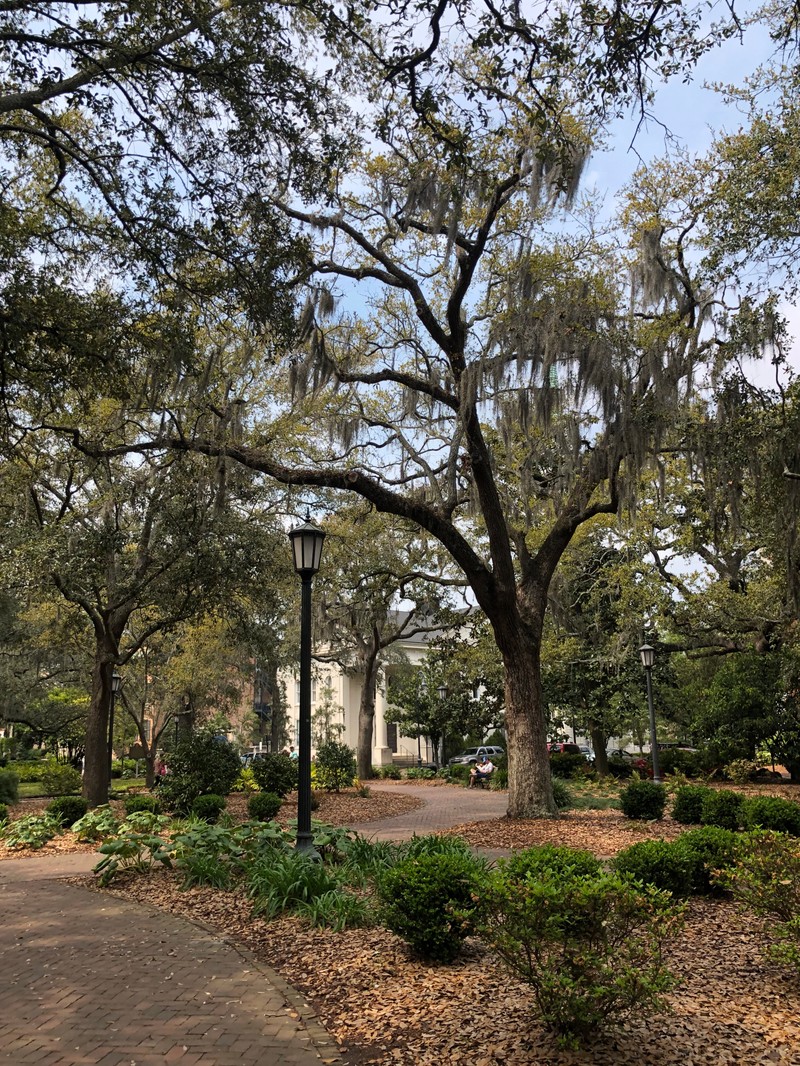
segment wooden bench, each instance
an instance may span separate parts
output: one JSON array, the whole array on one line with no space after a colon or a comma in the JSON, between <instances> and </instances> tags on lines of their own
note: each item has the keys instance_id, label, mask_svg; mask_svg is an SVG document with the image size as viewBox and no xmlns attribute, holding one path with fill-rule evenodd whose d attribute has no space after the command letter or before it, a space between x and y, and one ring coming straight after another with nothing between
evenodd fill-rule
<instances>
[{"instance_id":1,"label":"wooden bench","mask_svg":"<svg viewBox=\"0 0 800 1066\"><path fill-rule=\"evenodd\" d=\"M493 770L487 774L478 773L473 777L471 775L467 783L467 787L474 787L485 788L489 787L495 770Z\"/></svg>"}]
</instances>

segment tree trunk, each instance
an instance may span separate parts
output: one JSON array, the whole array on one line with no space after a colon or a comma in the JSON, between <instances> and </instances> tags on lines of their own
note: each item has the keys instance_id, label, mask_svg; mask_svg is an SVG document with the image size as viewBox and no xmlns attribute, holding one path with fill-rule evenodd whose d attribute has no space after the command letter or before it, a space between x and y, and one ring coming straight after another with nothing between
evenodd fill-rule
<instances>
[{"instance_id":1,"label":"tree trunk","mask_svg":"<svg viewBox=\"0 0 800 1066\"><path fill-rule=\"evenodd\" d=\"M357 754L357 775L360 780L369 780L374 776L372 755L378 667L378 657L376 651L367 656L364 666L364 677L359 708Z\"/></svg>"},{"instance_id":2,"label":"tree trunk","mask_svg":"<svg viewBox=\"0 0 800 1066\"><path fill-rule=\"evenodd\" d=\"M604 731L598 726L590 720L590 735L595 758L595 768L601 776L607 776L609 772L607 753L606 749L607 745L607 737Z\"/></svg>"},{"instance_id":3,"label":"tree trunk","mask_svg":"<svg viewBox=\"0 0 800 1066\"><path fill-rule=\"evenodd\" d=\"M272 709L270 725L270 751L275 752L280 752L286 742L286 720L283 697L283 687L277 676L277 667L270 662L269 686L272 693Z\"/></svg>"},{"instance_id":4,"label":"tree trunk","mask_svg":"<svg viewBox=\"0 0 800 1066\"><path fill-rule=\"evenodd\" d=\"M502 650L505 672L505 692L509 785L508 818L556 817L557 813L553 795L547 746L546 724L542 691L540 663L540 640L532 639L530 633L520 624L509 635L507 618Z\"/></svg>"},{"instance_id":5,"label":"tree trunk","mask_svg":"<svg viewBox=\"0 0 800 1066\"><path fill-rule=\"evenodd\" d=\"M108 733L114 659L113 654L106 646L101 636L96 639L92 681L92 692L86 729L85 752L85 764L83 782L83 795L91 808L107 803L110 785L108 759Z\"/></svg>"}]
</instances>

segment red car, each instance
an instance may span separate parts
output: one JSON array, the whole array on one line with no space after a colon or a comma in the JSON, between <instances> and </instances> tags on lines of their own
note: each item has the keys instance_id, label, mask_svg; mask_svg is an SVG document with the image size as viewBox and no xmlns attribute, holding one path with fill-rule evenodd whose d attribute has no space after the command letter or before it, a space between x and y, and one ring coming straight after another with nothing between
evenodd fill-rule
<instances>
[{"instance_id":1,"label":"red car","mask_svg":"<svg viewBox=\"0 0 800 1066\"><path fill-rule=\"evenodd\" d=\"M580 747L576 744L572 743L554 742L550 742L547 746L548 754L572 754L583 755Z\"/></svg>"}]
</instances>

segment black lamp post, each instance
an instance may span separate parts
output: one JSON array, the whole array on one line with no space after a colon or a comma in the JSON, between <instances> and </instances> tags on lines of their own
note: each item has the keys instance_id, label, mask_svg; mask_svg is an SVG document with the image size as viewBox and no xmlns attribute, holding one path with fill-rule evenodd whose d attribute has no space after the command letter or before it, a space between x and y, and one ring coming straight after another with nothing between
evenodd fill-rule
<instances>
[{"instance_id":1,"label":"black lamp post","mask_svg":"<svg viewBox=\"0 0 800 1066\"><path fill-rule=\"evenodd\" d=\"M441 703L444 703L447 697L449 690L447 684L441 683L437 689L437 694ZM434 754L434 759L437 764L439 764L439 755L440 753L437 749ZM441 745L441 731L439 734Z\"/></svg>"},{"instance_id":2,"label":"black lamp post","mask_svg":"<svg viewBox=\"0 0 800 1066\"><path fill-rule=\"evenodd\" d=\"M123 679L121 675L114 669L111 679L111 689L109 715L108 750L108 780L109 794L111 790L112 774L113 748L113 739L115 708L116 697L121 688Z\"/></svg>"},{"instance_id":3,"label":"black lamp post","mask_svg":"<svg viewBox=\"0 0 800 1066\"><path fill-rule=\"evenodd\" d=\"M642 665L646 673L647 696L648 700L651 758L653 770L653 782L662 783L659 764L658 748L652 690L652 669L655 659L655 651L652 646L645 644L639 648Z\"/></svg>"},{"instance_id":4,"label":"black lamp post","mask_svg":"<svg viewBox=\"0 0 800 1066\"><path fill-rule=\"evenodd\" d=\"M289 532L295 568L301 578L300 702L299 707L298 768L298 814L296 848L300 852L314 853L311 829L311 586L313 577L320 567L325 532L311 522L307 513L306 522Z\"/></svg>"}]
</instances>

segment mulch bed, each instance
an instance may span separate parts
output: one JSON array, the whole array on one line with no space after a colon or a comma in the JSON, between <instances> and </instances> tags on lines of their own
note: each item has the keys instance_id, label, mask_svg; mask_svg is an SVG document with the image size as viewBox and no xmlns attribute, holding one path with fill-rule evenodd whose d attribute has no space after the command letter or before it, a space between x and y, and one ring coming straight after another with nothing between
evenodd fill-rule
<instances>
[{"instance_id":1,"label":"mulch bed","mask_svg":"<svg viewBox=\"0 0 800 1066\"><path fill-rule=\"evenodd\" d=\"M647 1018L631 1017L620 1027L580 1051L562 1049L533 1017L530 990L468 940L464 957L451 966L428 966L411 957L403 941L384 929L353 930L342 933L309 929L293 917L268 922L251 917L249 901L240 893L223 893L203 887L181 892L176 874L158 870L147 876L125 878L104 891L164 909L194 921L249 949L261 962L273 968L306 997L331 1035L337 1040L344 1061L355 1066L536 1066L729 1066L773 1064L800 1066L800 977L766 961L762 952L769 939L768 925L724 900L691 899L683 932L668 950L669 965L682 984L669 998L671 1012ZM550 842L585 848L604 858L635 841L651 837L672 839L684 829L669 818L656 823L632 823L615 810L572 810L557 820L510 821L504 818L460 826L452 829L475 846L489 851ZM327 796L314 816L333 824L345 825L399 814L422 803L405 787L397 792ZM798 796L792 786L755 787L754 792ZM237 819L246 817L246 797L232 798L231 811ZM289 820L296 812L288 803L281 813ZM78 881L97 888L93 878ZM22 813L31 813L30 800Z\"/></svg>"},{"instance_id":2,"label":"mulch bed","mask_svg":"<svg viewBox=\"0 0 800 1066\"><path fill-rule=\"evenodd\" d=\"M156 872L112 886L108 891L128 899L156 906L198 922L250 950L261 962L273 968L305 996L339 1046L345 1062L360 1066L460 1066L467 1061L473 1066L737 1066L744 1064L800 1064L800 979L763 959L768 934L763 922L726 901L694 899L688 904L686 927L667 952L670 967L682 984L669 998L671 1012L644 1019L632 1016L619 1028L580 1051L565 1050L533 1019L530 990L469 941L464 958L450 966L430 966L412 958L402 940L383 929L352 930L341 933L309 929L293 917L268 922L252 918L246 897L199 887L181 893L175 874ZM619 839L615 835L596 840L598 854L610 854ZM484 823L483 846L493 847L493 823ZM560 822L563 842L573 843L566 818ZM614 813L603 818L611 834Z\"/></svg>"}]
</instances>

